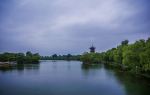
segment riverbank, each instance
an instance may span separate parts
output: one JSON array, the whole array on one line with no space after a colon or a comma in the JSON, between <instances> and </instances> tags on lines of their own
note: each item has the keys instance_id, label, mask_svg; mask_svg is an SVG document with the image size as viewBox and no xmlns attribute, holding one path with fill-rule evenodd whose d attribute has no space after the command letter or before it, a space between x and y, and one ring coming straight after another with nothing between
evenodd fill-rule
<instances>
[{"instance_id":1,"label":"riverbank","mask_svg":"<svg viewBox=\"0 0 150 95\"><path fill-rule=\"evenodd\" d=\"M16 65L18 63L14 62L0 62L0 68L9 68Z\"/></svg>"},{"instance_id":2,"label":"riverbank","mask_svg":"<svg viewBox=\"0 0 150 95\"><path fill-rule=\"evenodd\" d=\"M84 63L92 64L93 63L104 63L114 67L120 69L120 70L130 72L137 75L141 75L145 77L150 77L150 59L149 61L150 55L150 38L149 38L146 40L142 39L138 40L134 43L130 44L128 44L128 40L123 41L116 47L108 50L104 52L89 52L91 53L85 52L81 57L81 61Z\"/></svg>"},{"instance_id":3,"label":"riverbank","mask_svg":"<svg viewBox=\"0 0 150 95\"><path fill-rule=\"evenodd\" d=\"M108 69L109 68L117 70L121 72L124 72L132 74L132 75L144 77L150 79L150 74L145 73L137 71L132 71L134 70L128 69L130 68L121 64L111 63L104 63L105 67L106 65Z\"/></svg>"},{"instance_id":4,"label":"riverbank","mask_svg":"<svg viewBox=\"0 0 150 95\"><path fill-rule=\"evenodd\" d=\"M82 63L84 67L91 67L103 64L106 68L108 68L112 70L115 70L119 72L123 72L131 74L135 76L144 77L150 79L150 74L148 73L143 72L139 72L139 70L133 70L127 66L123 65L124 64L119 64L112 62L106 62L102 61L104 62L93 63L95 62L91 63L87 62L89 63L82 62L84 63Z\"/></svg>"}]
</instances>

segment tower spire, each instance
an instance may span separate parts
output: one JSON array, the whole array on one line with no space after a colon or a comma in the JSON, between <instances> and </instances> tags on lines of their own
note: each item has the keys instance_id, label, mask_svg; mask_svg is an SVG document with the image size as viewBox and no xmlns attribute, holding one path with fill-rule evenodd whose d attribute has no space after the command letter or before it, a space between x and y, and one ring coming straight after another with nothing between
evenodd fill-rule
<instances>
[{"instance_id":1,"label":"tower spire","mask_svg":"<svg viewBox=\"0 0 150 95\"><path fill-rule=\"evenodd\" d=\"M93 43L92 41L92 46L88 49L90 49L90 53L95 53L95 48L93 44Z\"/></svg>"}]
</instances>

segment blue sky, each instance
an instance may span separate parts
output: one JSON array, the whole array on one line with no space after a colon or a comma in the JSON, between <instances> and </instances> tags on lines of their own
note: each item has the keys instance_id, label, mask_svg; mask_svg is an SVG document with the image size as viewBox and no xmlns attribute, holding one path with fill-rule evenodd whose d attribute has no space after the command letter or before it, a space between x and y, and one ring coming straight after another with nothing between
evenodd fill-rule
<instances>
[{"instance_id":1,"label":"blue sky","mask_svg":"<svg viewBox=\"0 0 150 95\"><path fill-rule=\"evenodd\" d=\"M61 54L69 54L67 53L76 54L80 54L88 50L89 46L93 43L95 45L98 52L104 51L113 47L115 47L123 40L128 39L132 43L139 39L147 39L150 35L150 0L0 0L0 52L23 52L28 51L38 52L42 55L50 55L54 53Z\"/></svg>"}]
</instances>

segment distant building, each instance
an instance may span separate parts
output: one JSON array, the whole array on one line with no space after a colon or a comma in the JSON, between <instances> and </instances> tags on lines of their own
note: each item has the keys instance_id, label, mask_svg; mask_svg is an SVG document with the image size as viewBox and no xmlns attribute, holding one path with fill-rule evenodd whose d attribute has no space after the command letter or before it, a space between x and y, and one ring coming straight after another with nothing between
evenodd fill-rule
<instances>
[{"instance_id":1,"label":"distant building","mask_svg":"<svg viewBox=\"0 0 150 95\"><path fill-rule=\"evenodd\" d=\"M88 49L90 49L90 53L95 53L95 49L96 49L93 45Z\"/></svg>"}]
</instances>

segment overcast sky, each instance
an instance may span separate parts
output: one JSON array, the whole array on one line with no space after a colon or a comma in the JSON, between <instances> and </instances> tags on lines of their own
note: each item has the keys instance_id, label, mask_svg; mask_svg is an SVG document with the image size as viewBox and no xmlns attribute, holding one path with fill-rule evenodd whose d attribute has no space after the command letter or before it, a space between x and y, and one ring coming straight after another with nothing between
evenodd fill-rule
<instances>
[{"instance_id":1,"label":"overcast sky","mask_svg":"<svg viewBox=\"0 0 150 95\"><path fill-rule=\"evenodd\" d=\"M99 52L115 47L123 40L127 39L131 42L134 42L139 39L147 39L150 35L150 0L0 0L0 52L23 52L28 51L38 52L42 55L50 55L54 53L61 54L69 54L67 53L76 54L80 54L88 50L92 43L96 46L96 50Z\"/></svg>"}]
</instances>

